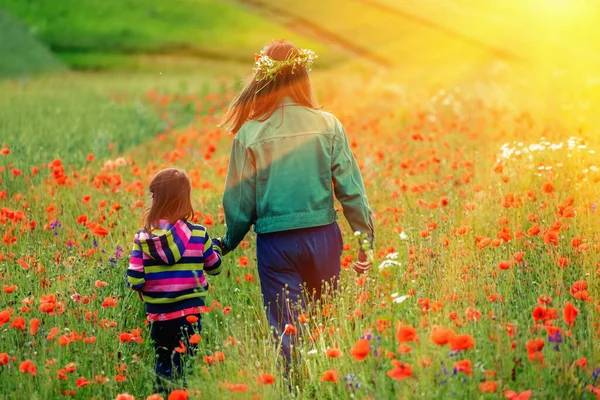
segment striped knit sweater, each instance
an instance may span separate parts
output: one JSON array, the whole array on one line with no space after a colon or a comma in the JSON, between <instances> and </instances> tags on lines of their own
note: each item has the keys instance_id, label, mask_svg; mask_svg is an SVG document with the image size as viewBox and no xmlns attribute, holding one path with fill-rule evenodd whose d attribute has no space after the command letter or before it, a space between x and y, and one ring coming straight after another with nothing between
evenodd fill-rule
<instances>
[{"instance_id":1,"label":"striped knit sweater","mask_svg":"<svg viewBox=\"0 0 600 400\"><path fill-rule=\"evenodd\" d=\"M211 240L205 227L191 223L185 220L178 220L172 226L167 220L161 220L159 226L150 233L143 229L136 233L127 274L128 287L140 292L145 304L149 320L168 320L199 313L199 307L204 305L204 299L208 290L208 284L204 272L214 276L221 272L221 251L216 240Z\"/></svg>"}]
</instances>

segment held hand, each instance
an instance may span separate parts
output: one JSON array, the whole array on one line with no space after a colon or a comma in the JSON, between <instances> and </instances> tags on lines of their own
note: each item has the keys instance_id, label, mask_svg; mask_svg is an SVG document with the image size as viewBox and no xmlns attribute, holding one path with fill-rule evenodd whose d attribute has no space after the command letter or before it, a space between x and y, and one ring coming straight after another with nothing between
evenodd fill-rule
<instances>
[{"instance_id":1,"label":"held hand","mask_svg":"<svg viewBox=\"0 0 600 400\"><path fill-rule=\"evenodd\" d=\"M363 274L369 271L370 268L373 262L369 261L368 257L365 251L361 249L358 253L358 259L357 261L353 263L353 269L359 274Z\"/></svg>"},{"instance_id":2,"label":"held hand","mask_svg":"<svg viewBox=\"0 0 600 400\"><path fill-rule=\"evenodd\" d=\"M225 256L229 251L224 244L223 238L221 237L217 238L213 238L212 240L214 245L218 246L221 250L221 256Z\"/></svg>"}]
</instances>

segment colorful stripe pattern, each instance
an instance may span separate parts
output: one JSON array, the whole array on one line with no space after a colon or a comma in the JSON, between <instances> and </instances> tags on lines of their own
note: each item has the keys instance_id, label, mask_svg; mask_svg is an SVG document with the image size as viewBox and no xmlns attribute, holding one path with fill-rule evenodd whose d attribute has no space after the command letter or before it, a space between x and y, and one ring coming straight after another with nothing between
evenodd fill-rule
<instances>
[{"instance_id":1,"label":"colorful stripe pattern","mask_svg":"<svg viewBox=\"0 0 600 400\"><path fill-rule=\"evenodd\" d=\"M221 271L221 259L220 248L211 240L205 227L182 220L178 220L172 225L167 221L161 219L159 227L150 233L143 229L136 233L127 274L128 285L134 290L140 291L146 306L146 313L155 316L169 314L174 315L178 311L202 306L209 286L204 273L217 276Z\"/></svg>"}]
</instances>

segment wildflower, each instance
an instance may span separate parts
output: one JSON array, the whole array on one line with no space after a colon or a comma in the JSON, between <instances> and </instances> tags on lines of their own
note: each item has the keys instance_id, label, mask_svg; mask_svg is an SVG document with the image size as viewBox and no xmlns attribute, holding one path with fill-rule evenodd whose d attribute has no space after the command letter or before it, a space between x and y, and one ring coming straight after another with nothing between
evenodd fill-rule
<instances>
[{"instance_id":1,"label":"wildflower","mask_svg":"<svg viewBox=\"0 0 600 400\"><path fill-rule=\"evenodd\" d=\"M272 374L266 373L261 373L257 379L257 383L260 385L271 385L274 383L275 379L275 378Z\"/></svg>"},{"instance_id":2,"label":"wildflower","mask_svg":"<svg viewBox=\"0 0 600 400\"><path fill-rule=\"evenodd\" d=\"M570 290L570 292L573 297L578 300L585 300L588 298L587 283L585 280L579 280L581 281L576 281L572 286Z\"/></svg>"},{"instance_id":3,"label":"wildflower","mask_svg":"<svg viewBox=\"0 0 600 400\"><path fill-rule=\"evenodd\" d=\"M289 335L295 335L297 331L296 330L295 326L292 324L286 324L284 328L284 334Z\"/></svg>"},{"instance_id":4,"label":"wildflower","mask_svg":"<svg viewBox=\"0 0 600 400\"><path fill-rule=\"evenodd\" d=\"M37 369L35 364L29 360L27 360L22 362L19 366L19 371L23 373L27 373L32 375L35 376L37 372Z\"/></svg>"},{"instance_id":5,"label":"wildflower","mask_svg":"<svg viewBox=\"0 0 600 400\"><path fill-rule=\"evenodd\" d=\"M393 369L386 372L387 376L395 380L401 380L413 377L412 376L412 368L410 364L403 363L397 360L392 360Z\"/></svg>"},{"instance_id":6,"label":"wildflower","mask_svg":"<svg viewBox=\"0 0 600 400\"><path fill-rule=\"evenodd\" d=\"M326 350L326 355L329 358L338 358L342 356L343 354L340 349L336 348L331 348Z\"/></svg>"},{"instance_id":7,"label":"wildflower","mask_svg":"<svg viewBox=\"0 0 600 400\"><path fill-rule=\"evenodd\" d=\"M23 317L16 317L10 325L10 327L20 330L25 330L25 321Z\"/></svg>"},{"instance_id":8,"label":"wildflower","mask_svg":"<svg viewBox=\"0 0 600 400\"><path fill-rule=\"evenodd\" d=\"M462 361L455 362L454 365L454 373L460 372L464 372L465 374L469 376L473 374L472 365L471 361L469 360L460 360Z\"/></svg>"},{"instance_id":9,"label":"wildflower","mask_svg":"<svg viewBox=\"0 0 600 400\"><path fill-rule=\"evenodd\" d=\"M350 353L354 360L359 362L364 360L370 352L370 342L366 339L359 339L354 345L350 352Z\"/></svg>"},{"instance_id":10,"label":"wildflower","mask_svg":"<svg viewBox=\"0 0 600 400\"><path fill-rule=\"evenodd\" d=\"M155 394L150 395L146 397L146 400L164 400L164 398L159 394L155 393Z\"/></svg>"},{"instance_id":11,"label":"wildflower","mask_svg":"<svg viewBox=\"0 0 600 400\"><path fill-rule=\"evenodd\" d=\"M579 312L579 309L574 306L570 301L568 301L563 310L563 318L566 324L570 326L574 326L574 322Z\"/></svg>"},{"instance_id":12,"label":"wildflower","mask_svg":"<svg viewBox=\"0 0 600 400\"><path fill-rule=\"evenodd\" d=\"M110 231L107 229L99 225L94 225L91 230L91 233L94 235L102 237L110 234Z\"/></svg>"},{"instance_id":13,"label":"wildflower","mask_svg":"<svg viewBox=\"0 0 600 400\"><path fill-rule=\"evenodd\" d=\"M228 390L231 392L245 392L248 390L248 386L245 384L239 383L237 384L231 384L228 386Z\"/></svg>"},{"instance_id":14,"label":"wildflower","mask_svg":"<svg viewBox=\"0 0 600 400\"><path fill-rule=\"evenodd\" d=\"M504 393L505 397L510 400L529 400L530 396L531 396L532 392L531 390L524 391L520 393L514 392L516 391L506 390Z\"/></svg>"},{"instance_id":15,"label":"wildflower","mask_svg":"<svg viewBox=\"0 0 600 400\"><path fill-rule=\"evenodd\" d=\"M396 337L397 341L400 342L406 342L411 341L418 342L418 338L416 329L410 325L402 325L397 328Z\"/></svg>"},{"instance_id":16,"label":"wildflower","mask_svg":"<svg viewBox=\"0 0 600 400\"><path fill-rule=\"evenodd\" d=\"M76 380L76 387L79 388L86 386L91 385L91 381L90 383L85 377L81 377Z\"/></svg>"},{"instance_id":17,"label":"wildflower","mask_svg":"<svg viewBox=\"0 0 600 400\"><path fill-rule=\"evenodd\" d=\"M186 352L186 347L182 341L180 340L179 342L180 346L174 348L175 351L182 354Z\"/></svg>"},{"instance_id":18,"label":"wildflower","mask_svg":"<svg viewBox=\"0 0 600 400\"><path fill-rule=\"evenodd\" d=\"M3 287L3 291L8 294L12 293L17 290L18 290L18 286L14 285L4 285Z\"/></svg>"},{"instance_id":19,"label":"wildflower","mask_svg":"<svg viewBox=\"0 0 600 400\"><path fill-rule=\"evenodd\" d=\"M200 343L201 339L201 335L196 333L190 337L189 342L191 344L196 344Z\"/></svg>"},{"instance_id":20,"label":"wildflower","mask_svg":"<svg viewBox=\"0 0 600 400\"><path fill-rule=\"evenodd\" d=\"M535 322L537 322L546 318L546 309L540 306L537 306L533 309L532 314L533 319L534 317Z\"/></svg>"},{"instance_id":21,"label":"wildflower","mask_svg":"<svg viewBox=\"0 0 600 400\"><path fill-rule=\"evenodd\" d=\"M102 303L102 307L105 308L112 307L116 307L117 305L117 304L116 300L112 297L106 297L103 301Z\"/></svg>"},{"instance_id":22,"label":"wildflower","mask_svg":"<svg viewBox=\"0 0 600 400\"><path fill-rule=\"evenodd\" d=\"M0 366L3 366L8 364L10 360L10 358L8 354L6 353L0 353Z\"/></svg>"},{"instance_id":23,"label":"wildflower","mask_svg":"<svg viewBox=\"0 0 600 400\"><path fill-rule=\"evenodd\" d=\"M452 329L445 329L441 327L434 327L432 331L431 337L430 337L433 342L438 345L443 345L448 344L451 338L455 333Z\"/></svg>"},{"instance_id":24,"label":"wildflower","mask_svg":"<svg viewBox=\"0 0 600 400\"><path fill-rule=\"evenodd\" d=\"M457 335L452 335L449 341L451 350L456 351L465 350L470 349L475 347L475 343L473 337L468 334L455 334Z\"/></svg>"},{"instance_id":25,"label":"wildflower","mask_svg":"<svg viewBox=\"0 0 600 400\"><path fill-rule=\"evenodd\" d=\"M123 394L118 394L115 399L116 400L135 400L135 398L134 396L127 393L121 393Z\"/></svg>"},{"instance_id":26,"label":"wildflower","mask_svg":"<svg viewBox=\"0 0 600 400\"><path fill-rule=\"evenodd\" d=\"M339 379L338 375L336 370L328 370L323 373L319 379L323 382L330 382L337 383Z\"/></svg>"},{"instance_id":27,"label":"wildflower","mask_svg":"<svg viewBox=\"0 0 600 400\"><path fill-rule=\"evenodd\" d=\"M187 389L183 390L175 390L171 391L168 397L168 400L187 400L189 397L189 393Z\"/></svg>"},{"instance_id":28,"label":"wildflower","mask_svg":"<svg viewBox=\"0 0 600 400\"><path fill-rule=\"evenodd\" d=\"M487 382L483 382L478 386L478 390L483 393L492 393L496 392L497 388L497 383L493 381L485 381Z\"/></svg>"},{"instance_id":29,"label":"wildflower","mask_svg":"<svg viewBox=\"0 0 600 400\"><path fill-rule=\"evenodd\" d=\"M9 308L2 311L0 311L0 326L4 325L5 324L10 321L13 310Z\"/></svg>"}]
</instances>

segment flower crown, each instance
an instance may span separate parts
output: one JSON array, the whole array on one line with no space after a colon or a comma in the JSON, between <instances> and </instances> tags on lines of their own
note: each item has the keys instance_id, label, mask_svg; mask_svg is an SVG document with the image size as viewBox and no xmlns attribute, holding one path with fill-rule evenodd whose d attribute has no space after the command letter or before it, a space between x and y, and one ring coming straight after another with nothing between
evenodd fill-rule
<instances>
[{"instance_id":1,"label":"flower crown","mask_svg":"<svg viewBox=\"0 0 600 400\"><path fill-rule=\"evenodd\" d=\"M291 72L293 75L298 64L304 66L307 71L311 71L312 66L314 59L318 58L314 51L307 49L300 49L297 54L281 61L273 59L266 54L266 50L262 49L259 53L255 53L255 63L254 72L258 74L255 81L270 80L274 79L285 67L291 67Z\"/></svg>"}]
</instances>

